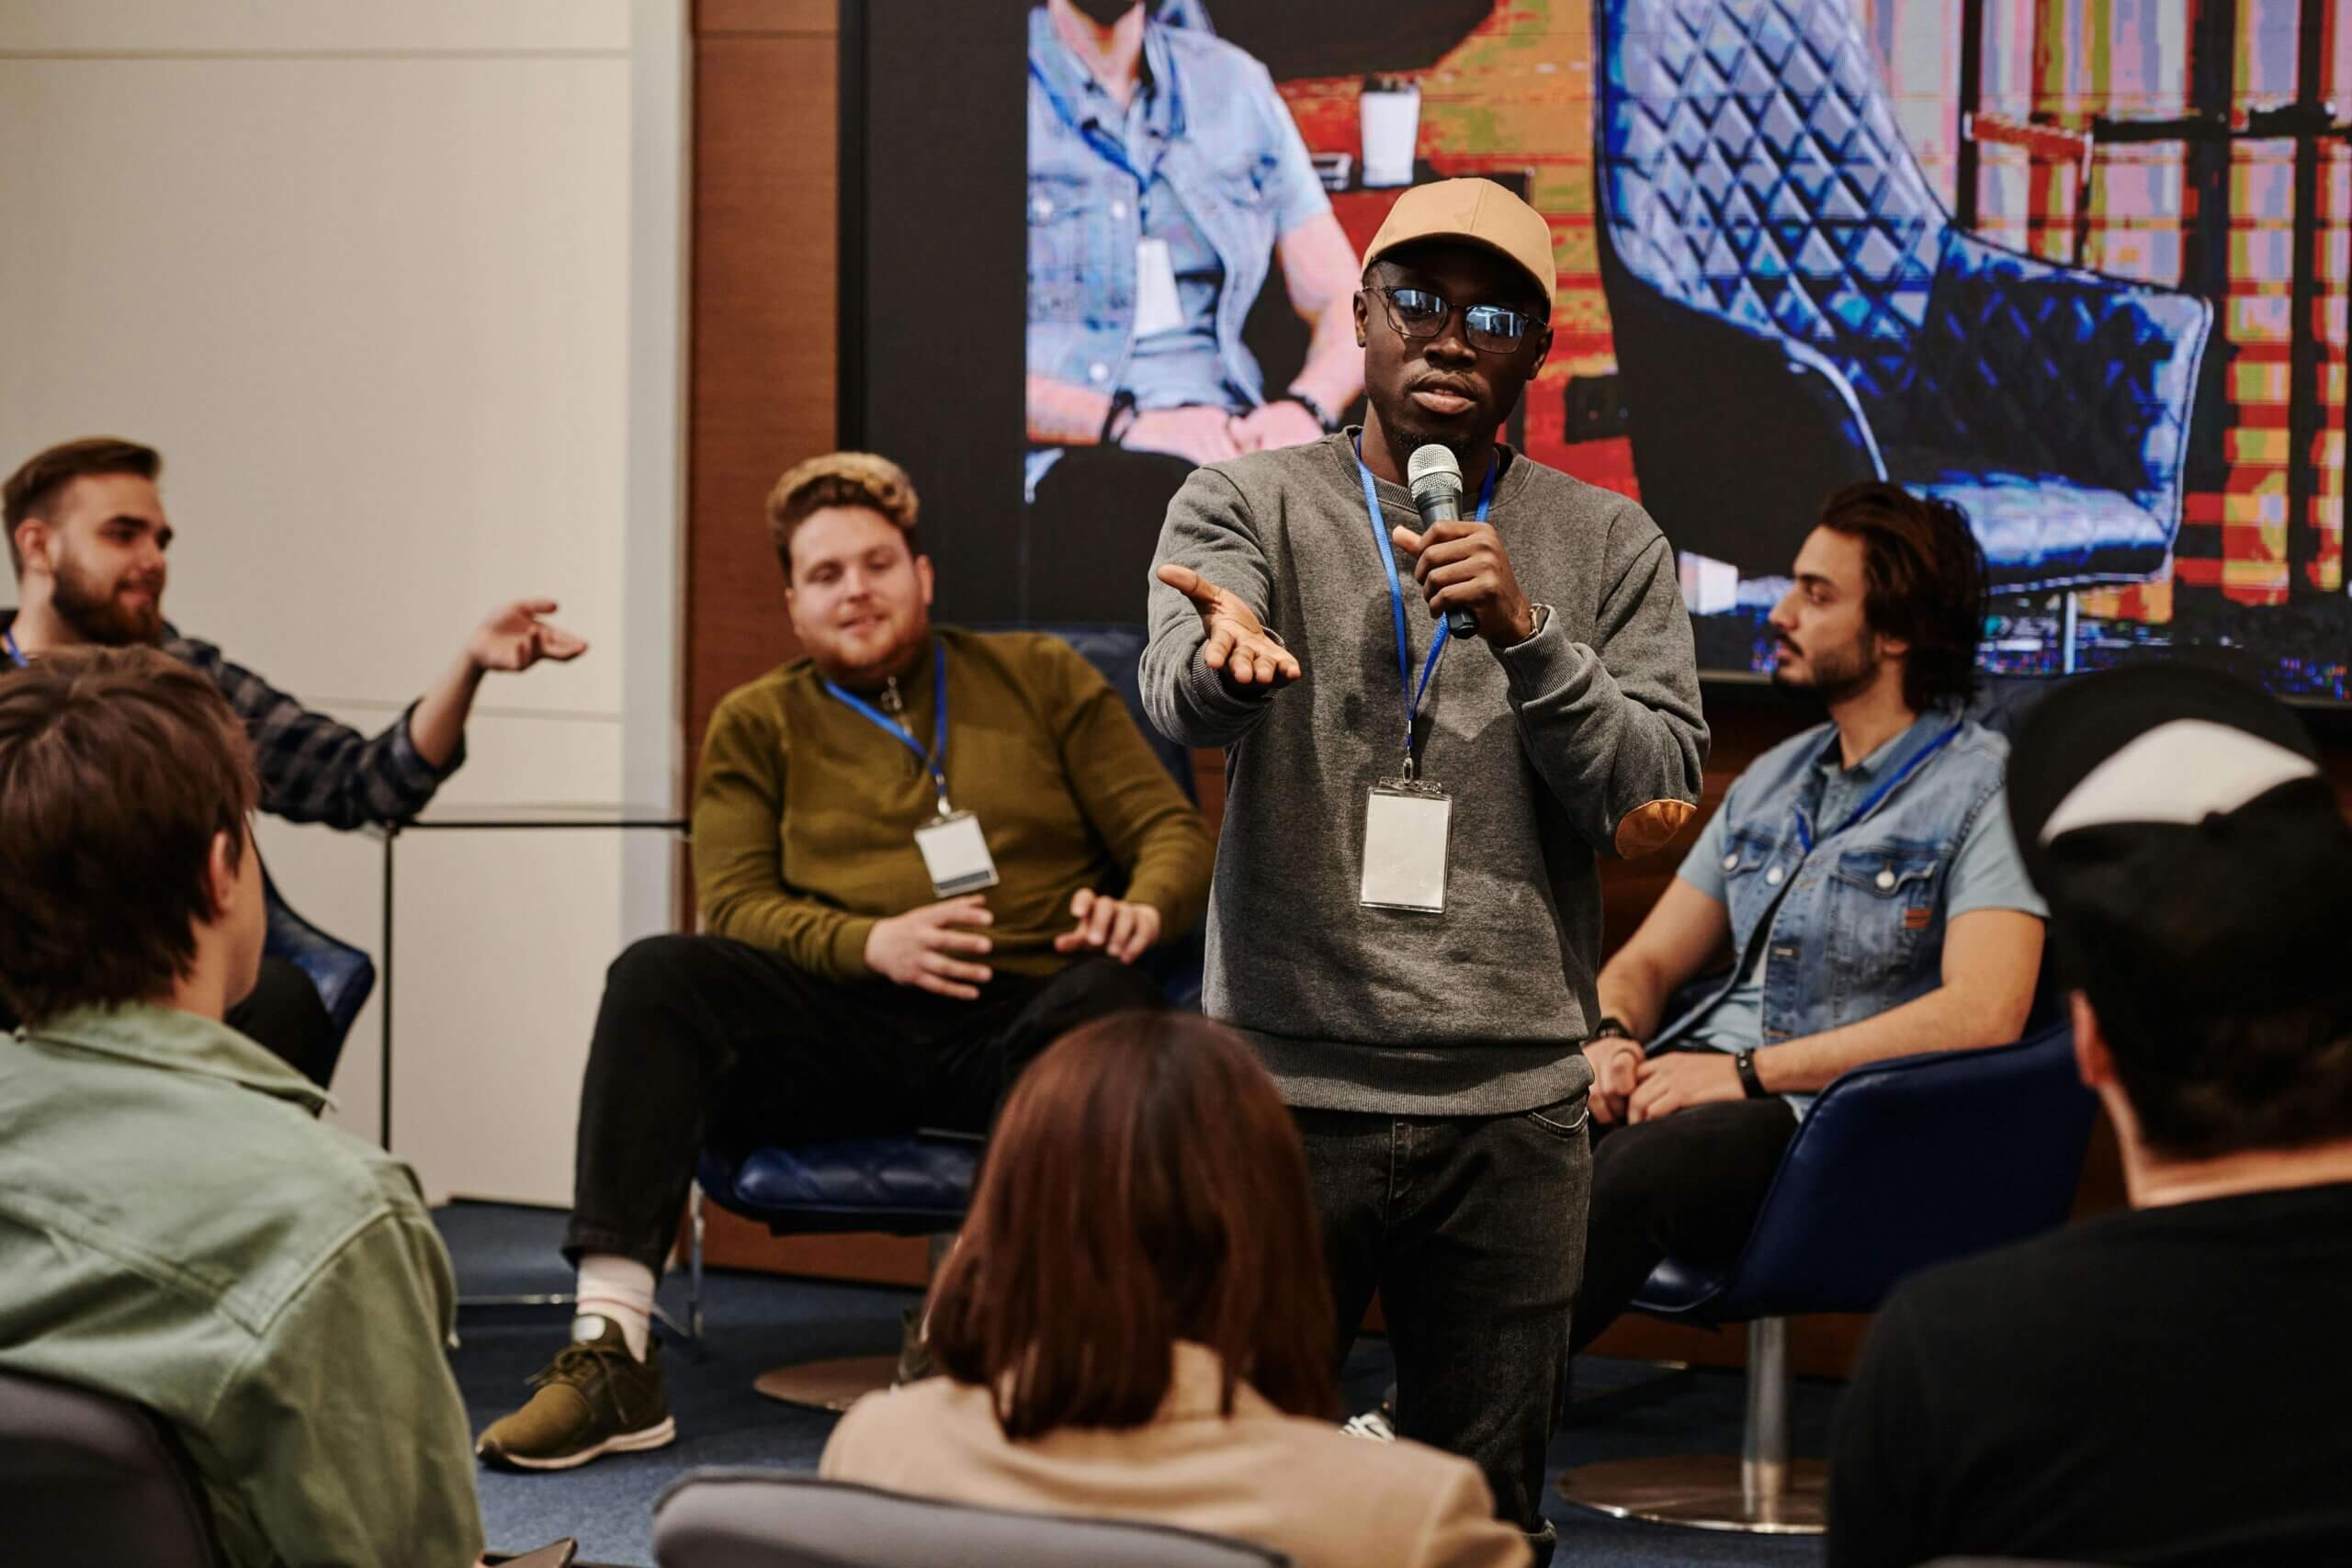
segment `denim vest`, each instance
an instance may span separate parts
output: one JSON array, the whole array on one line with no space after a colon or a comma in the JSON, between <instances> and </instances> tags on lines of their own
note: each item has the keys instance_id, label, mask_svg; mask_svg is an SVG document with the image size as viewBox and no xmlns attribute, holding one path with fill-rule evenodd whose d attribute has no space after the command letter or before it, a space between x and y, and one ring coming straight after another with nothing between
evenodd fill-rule
<instances>
[{"instance_id":1,"label":"denim vest","mask_svg":"<svg viewBox=\"0 0 2352 1568\"><path fill-rule=\"evenodd\" d=\"M1819 792L1818 763L1839 743L1834 724L1812 728L1766 752L1736 782L1722 808L1726 813L1722 863L1736 960L1727 976L1648 1043L1654 1050L1683 1033L1734 988L1755 958L1754 942L1770 941L1762 990L1762 1041L1769 1044L1850 1024L1912 1000L1940 987L1947 879L1955 856L1980 813L1996 805L2004 782L2008 746L2005 738L1948 709L1928 714L1881 763L1874 792L1915 761L1917 766L1849 824L1812 820Z\"/></svg>"},{"instance_id":2,"label":"denim vest","mask_svg":"<svg viewBox=\"0 0 2352 1568\"><path fill-rule=\"evenodd\" d=\"M1026 361L1030 372L1108 393L1125 386L1136 299L1136 251L1142 231L1137 175L1095 148L1074 120L1084 114L1067 86L1068 57L1042 6L1030 14L1028 94L1028 321ZM1241 337L1243 324L1270 272L1278 223L1271 185L1280 152L1270 129L1289 119L1262 66L1231 45L1194 30L1170 28L1155 20L1146 22L1143 54L1155 88L1166 101L1158 161L1144 175L1166 181L1217 255L1225 274L1214 321L1224 375L1243 407L1263 401L1262 374Z\"/></svg>"}]
</instances>

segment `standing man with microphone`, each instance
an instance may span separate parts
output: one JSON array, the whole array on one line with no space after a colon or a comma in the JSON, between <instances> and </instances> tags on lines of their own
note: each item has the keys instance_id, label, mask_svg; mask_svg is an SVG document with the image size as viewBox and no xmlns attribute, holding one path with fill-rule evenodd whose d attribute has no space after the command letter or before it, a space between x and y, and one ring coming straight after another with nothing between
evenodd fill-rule
<instances>
[{"instance_id":1,"label":"standing man with microphone","mask_svg":"<svg viewBox=\"0 0 2352 1568\"><path fill-rule=\"evenodd\" d=\"M1554 264L1544 219L1491 181L1453 180L1408 191L1373 242L1353 313L1370 400L1366 424L1307 445L1247 455L1195 471L1170 507L1159 548L1142 694L1158 728L1186 743L1227 749L1228 793L1208 916L1205 1010L1245 1032L1275 1075L1306 1137L1344 1348L1377 1289L1397 1357L1399 1431L1478 1461L1506 1517L1548 1559L1555 1534L1541 1514L1544 1456L1563 1383L1590 1176L1581 1044L1596 1020L1601 910L1595 854L1642 855L1660 848L1694 812L1706 753L1692 644L1668 541L1636 504L1514 454L1495 434L1548 353ZM1440 520L1449 494L1472 496L1468 517ZM1426 525L1406 486L1409 465L1430 508Z\"/></svg>"}]
</instances>

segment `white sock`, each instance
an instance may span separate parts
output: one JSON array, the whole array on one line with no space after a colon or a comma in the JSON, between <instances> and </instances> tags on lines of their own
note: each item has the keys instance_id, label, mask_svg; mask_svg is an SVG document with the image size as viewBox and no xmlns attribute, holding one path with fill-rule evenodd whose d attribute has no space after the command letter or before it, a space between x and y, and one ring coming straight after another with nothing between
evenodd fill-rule
<instances>
[{"instance_id":1,"label":"white sock","mask_svg":"<svg viewBox=\"0 0 2352 1568\"><path fill-rule=\"evenodd\" d=\"M656 1277L651 1269L632 1259L611 1254L587 1253L579 1263L572 1338L576 1341L598 1338L608 1322L619 1325L631 1355L641 1362L647 1356L651 1310L655 1303Z\"/></svg>"}]
</instances>

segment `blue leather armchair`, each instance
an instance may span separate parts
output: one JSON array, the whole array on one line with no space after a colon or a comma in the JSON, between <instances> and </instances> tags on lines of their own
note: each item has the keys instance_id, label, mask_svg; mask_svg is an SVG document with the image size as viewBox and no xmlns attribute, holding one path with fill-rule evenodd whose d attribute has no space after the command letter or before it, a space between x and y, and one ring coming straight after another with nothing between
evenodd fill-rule
<instances>
[{"instance_id":1,"label":"blue leather armchair","mask_svg":"<svg viewBox=\"0 0 2352 1568\"><path fill-rule=\"evenodd\" d=\"M1955 228L1900 133L1872 52L1847 0L1595 0L1601 84L1596 105L1599 251L1644 502L1677 547L1735 563L1745 577L1785 574L1826 494L1857 479L1889 479L1964 507L1986 552L1996 587L2009 592L2148 578L2163 567L2177 533L2192 398L2212 310L2189 294L2023 256Z\"/></svg>"},{"instance_id":2,"label":"blue leather armchair","mask_svg":"<svg viewBox=\"0 0 2352 1568\"><path fill-rule=\"evenodd\" d=\"M1583 1466L1564 1474L1558 1489L1572 1501L1627 1517L1780 1533L1818 1531L1825 1472L1820 1464L1789 1457L1789 1314L1872 1310L1909 1273L2051 1230L2064 1222L2075 1201L2096 1103L2076 1076L2069 1025L2050 1021L2010 1046L1918 1055L1872 1064L1839 1077L1815 1102L1784 1156L1747 1244L1728 1267L1702 1270L1670 1258L1655 1270L1634 1305L1643 1312L1709 1325L1749 1324L1747 1422L1742 1456L1685 1456Z\"/></svg>"},{"instance_id":3,"label":"blue leather armchair","mask_svg":"<svg viewBox=\"0 0 2352 1568\"><path fill-rule=\"evenodd\" d=\"M970 1198L981 1145L978 1137L921 1133L771 1146L735 1156L707 1147L700 1157L689 1225L690 1333L699 1338L704 1198L734 1213L763 1222L776 1235L856 1232L940 1237L958 1228ZM1073 645L1119 691L1140 730L1190 799L1195 795L1189 750L1157 735L1141 710L1138 665L1146 637L1141 626L1120 625L1057 625L1016 629L1049 631ZM855 1393L888 1382L891 1358L860 1358L852 1361L814 1364L762 1378L762 1391L797 1401L842 1408ZM1154 952L1146 960L1173 1006L1198 1006L1204 950L1198 931Z\"/></svg>"},{"instance_id":4,"label":"blue leather armchair","mask_svg":"<svg viewBox=\"0 0 2352 1568\"><path fill-rule=\"evenodd\" d=\"M323 1081L331 1081L334 1067L355 1021L371 993L376 980L376 969L368 953L338 940L307 920L287 902L265 867L266 954L290 962L305 973L318 991L332 1025L332 1039L326 1060L320 1066Z\"/></svg>"}]
</instances>

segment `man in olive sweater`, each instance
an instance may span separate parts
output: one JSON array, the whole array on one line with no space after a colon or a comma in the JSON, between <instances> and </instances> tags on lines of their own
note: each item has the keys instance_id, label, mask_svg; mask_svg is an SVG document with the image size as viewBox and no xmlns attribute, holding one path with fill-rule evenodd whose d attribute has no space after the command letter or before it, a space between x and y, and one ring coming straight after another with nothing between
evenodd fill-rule
<instances>
[{"instance_id":1,"label":"man in olive sweater","mask_svg":"<svg viewBox=\"0 0 2352 1568\"><path fill-rule=\"evenodd\" d=\"M1554 1535L1541 1515L1543 1460L1566 1367L1590 1179L1582 1043L1595 1023L1601 908L1595 857L1655 852L1692 815L1706 751L1692 643L1668 541L1637 505L1499 446L1493 436L1548 351L1554 260L1545 220L1498 185L1466 178L1408 190L1374 240L1354 313L1370 407L1363 428L1201 468L1172 502L1163 525L1141 684L1148 713L1171 739L1227 748L1228 792L1208 920L1205 1010L1253 1041L1293 1108L1306 1145L1343 1346L1378 1290L1396 1359L1399 1430L1478 1461L1498 1505L1548 1562ZM1430 446L1459 466L1463 517L1424 528L1403 480ZM1469 615L1459 638L1439 616Z\"/></svg>"},{"instance_id":2,"label":"man in olive sweater","mask_svg":"<svg viewBox=\"0 0 2352 1568\"><path fill-rule=\"evenodd\" d=\"M932 563L916 549L917 497L905 471L876 456L843 453L813 459L785 474L769 500L769 525L786 575L786 608L807 655L729 694L712 716L693 816L695 868L707 934L652 937L628 949L611 968L585 1073L567 1254L581 1270L574 1331L526 1407L489 1426L477 1445L485 1459L523 1469L568 1469L607 1452L660 1447L675 1437L648 1326L654 1291L700 1147L947 1127L980 1131L1025 1063L1069 1028L1113 1010L1158 1005L1158 989L1132 961L1196 921L1205 902L1210 843L1200 817L1146 744L1114 690L1074 649L1045 634L981 635L931 627Z\"/></svg>"}]
</instances>

